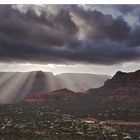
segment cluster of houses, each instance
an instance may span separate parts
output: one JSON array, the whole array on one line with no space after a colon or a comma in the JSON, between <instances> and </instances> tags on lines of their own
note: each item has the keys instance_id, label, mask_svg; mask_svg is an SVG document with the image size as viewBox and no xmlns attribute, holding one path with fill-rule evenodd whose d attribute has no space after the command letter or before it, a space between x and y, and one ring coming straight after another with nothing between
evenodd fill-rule
<instances>
[{"instance_id":1,"label":"cluster of houses","mask_svg":"<svg viewBox=\"0 0 140 140\"><path fill-rule=\"evenodd\" d=\"M84 118L75 118L74 116L64 113L62 113L59 109L51 108L47 106L40 106L36 109L32 108L32 110L25 110L24 108L18 107L10 106L8 111L2 112L0 114L0 134L1 136L1 132L8 132L16 130L14 131L20 130L17 132L22 132L26 133L30 132L33 136L38 137L45 137L49 135L70 135L74 136L77 135L83 137L94 137L95 139L95 136L100 134L101 136L106 138L109 137L113 139L114 137L114 140L119 137L117 130L113 127L103 122L105 121L100 121L92 117ZM122 132L121 135L121 139L124 140L131 140L132 138L130 134L126 132ZM140 136L136 138L140 139ZM28 117L30 116L31 118Z\"/></svg>"}]
</instances>

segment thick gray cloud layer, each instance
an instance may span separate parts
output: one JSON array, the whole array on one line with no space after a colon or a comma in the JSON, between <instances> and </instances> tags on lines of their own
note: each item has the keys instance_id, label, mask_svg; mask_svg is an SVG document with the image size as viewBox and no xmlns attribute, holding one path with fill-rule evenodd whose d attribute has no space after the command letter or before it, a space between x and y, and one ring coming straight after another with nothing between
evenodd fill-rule
<instances>
[{"instance_id":1,"label":"thick gray cloud layer","mask_svg":"<svg viewBox=\"0 0 140 140\"><path fill-rule=\"evenodd\" d=\"M63 5L55 6L57 5L49 6L46 5L40 8L39 6L35 5L30 6L26 5L22 6L16 5L10 5L2 6L1 4L0 9L0 61L5 62L22 62L45 63L59 63L63 64L76 63L80 63L113 64L126 62L140 59L140 25L134 26L130 26L128 22L124 19L123 15L125 16L128 12L132 15L139 17L134 11L134 6L124 6L124 10L120 5L115 6L111 6L114 11L118 10L118 12L122 13L122 17L114 17L110 14L105 14L97 9L97 10L86 9L82 6L74 5L69 5L65 6ZM137 12L140 7L136 6ZM108 6L102 6L104 9ZM132 12L129 12L130 9Z\"/></svg>"}]
</instances>

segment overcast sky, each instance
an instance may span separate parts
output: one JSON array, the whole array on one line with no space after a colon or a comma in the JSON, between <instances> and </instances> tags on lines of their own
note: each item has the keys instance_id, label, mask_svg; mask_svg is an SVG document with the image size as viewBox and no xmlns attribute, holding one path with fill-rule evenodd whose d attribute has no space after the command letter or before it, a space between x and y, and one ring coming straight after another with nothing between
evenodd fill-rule
<instances>
[{"instance_id":1,"label":"overcast sky","mask_svg":"<svg viewBox=\"0 0 140 140\"><path fill-rule=\"evenodd\" d=\"M93 73L113 75L117 70L128 71L134 71L140 68L140 5L130 5L48 5L0 5L0 71L24 71L37 70L52 71L54 74L66 72L70 72Z\"/></svg>"}]
</instances>

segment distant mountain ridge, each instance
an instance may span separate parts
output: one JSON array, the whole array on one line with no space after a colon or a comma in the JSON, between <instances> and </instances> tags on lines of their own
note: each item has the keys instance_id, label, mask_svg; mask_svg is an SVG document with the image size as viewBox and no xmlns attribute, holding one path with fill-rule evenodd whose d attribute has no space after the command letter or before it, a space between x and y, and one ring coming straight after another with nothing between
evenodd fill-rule
<instances>
[{"instance_id":1,"label":"distant mountain ridge","mask_svg":"<svg viewBox=\"0 0 140 140\"><path fill-rule=\"evenodd\" d=\"M49 72L36 71L33 71L29 72L0 72L0 103L13 103L17 102L21 100L28 95L34 95L42 93L48 93L57 90L66 88L75 92L83 92L90 88L96 88L102 86L106 80L110 78L111 77L106 75L86 74L76 74L78 73L72 74L65 74L53 75L53 73Z\"/></svg>"},{"instance_id":2,"label":"distant mountain ridge","mask_svg":"<svg viewBox=\"0 0 140 140\"><path fill-rule=\"evenodd\" d=\"M61 100L78 99L79 105L85 104L87 103L91 104L94 102L98 104L99 103L108 102L106 103L113 102L119 104L118 102L135 103L139 103L140 101L140 70L137 71L128 73L119 71L110 79L109 80L110 77L105 75L83 74L70 74L72 73L66 74L62 74L54 76L53 74L48 72L36 71L24 73L17 72L15 73L3 73L5 72L0 73L0 103L14 103L24 99L24 100L28 101L35 100L33 101L46 100ZM97 82L99 84L94 84ZM86 92L84 90L88 89Z\"/></svg>"},{"instance_id":3,"label":"distant mountain ridge","mask_svg":"<svg viewBox=\"0 0 140 140\"><path fill-rule=\"evenodd\" d=\"M58 82L61 88L67 88L76 92L84 92L89 89L92 88L97 88L103 86L105 81L110 78L111 78L111 76L105 75L94 74L78 73L64 73L60 74L56 75L56 76L58 80Z\"/></svg>"}]
</instances>

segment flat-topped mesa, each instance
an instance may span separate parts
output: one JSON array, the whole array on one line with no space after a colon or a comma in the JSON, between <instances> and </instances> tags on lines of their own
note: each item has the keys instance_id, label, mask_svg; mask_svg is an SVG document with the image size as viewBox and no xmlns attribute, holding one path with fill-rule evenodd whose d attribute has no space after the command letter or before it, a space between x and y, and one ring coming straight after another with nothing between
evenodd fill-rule
<instances>
[{"instance_id":1,"label":"flat-topped mesa","mask_svg":"<svg viewBox=\"0 0 140 140\"><path fill-rule=\"evenodd\" d=\"M55 77L52 72L35 71L35 76L33 81L30 95L32 95L40 93L46 93L51 91L56 89L54 88L57 88L55 82Z\"/></svg>"},{"instance_id":2,"label":"flat-topped mesa","mask_svg":"<svg viewBox=\"0 0 140 140\"><path fill-rule=\"evenodd\" d=\"M44 72L40 71L37 71L32 85L31 94L36 93L43 92L47 91L46 87L46 83L45 76Z\"/></svg>"}]
</instances>

